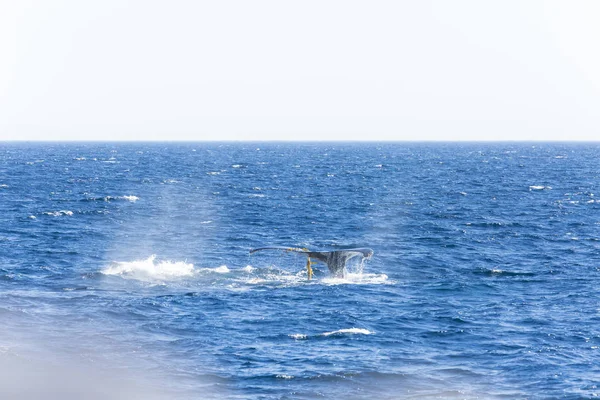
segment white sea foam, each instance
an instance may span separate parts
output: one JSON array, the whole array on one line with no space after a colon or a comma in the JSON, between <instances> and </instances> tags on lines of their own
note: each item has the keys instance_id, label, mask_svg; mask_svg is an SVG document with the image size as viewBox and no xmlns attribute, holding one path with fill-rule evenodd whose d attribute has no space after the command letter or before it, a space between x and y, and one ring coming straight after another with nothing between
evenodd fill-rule
<instances>
[{"instance_id":1,"label":"white sea foam","mask_svg":"<svg viewBox=\"0 0 600 400\"><path fill-rule=\"evenodd\" d=\"M119 197L121 198L128 201L133 202L135 202L139 200L139 197L132 195L127 195Z\"/></svg>"},{"instance_id":2,"label":"white sea foam","mask_svg":"<svg viewBox=\"0 0 600 400\"><path fill-rule=\"evenodd\" d=\"M54 217L65 216L72 216L73 214L73 212L69 210L59 210L61 211L49 212L44 212L45 215L54 216Z\"/></svg>"},{"instance_id":3,"label":"white sea foam","mask_svg":"<svg viewBox=\"0 0 600 400\"><path fill-rule=\"evenodd\" d=\"M101 272L106 275L119 275L125 277L142 280L166 280L192 276L195 270L193 264L180 261L176 262L168 261L161 261L155 262L156 256L153 255L144 260L138 260L127 262L114 262L103 270Z\"/></svg>"},{"instance_id":4,"label":"white sea foam","mask_svg":"<svg viewBox=\"0 0 600 400\"><path fill-rule=\"evenodd\" d=\"M355 273L346 273L345 278L337 278L331 277L323 278L321 281L327 285L341 285L356 284L360 285L373 284L389 284L394 283L388 280L388 276L385 274L356 273Z\"/></svg>"},{"instance_id":5,"label":"white sea foam","mask_svg":"<svg viewBox=\"0 0 600 400\"><path fill-rule=\"evenodd\" d=\"M0 184L0 188L7 188L10 187L6 184Z\"/></svg>"},{"instance_id":6,"label":"white sea foam","mask_svg":"<svg viewBox=\"0 0 600 400\"><path fill-rule=\"evenodd\" d=\"M306 274L306 270L302 270L298 272L292 273L277 269L276 267L262 268L258 269L248 264L247 266L237 271L243 271L245 274L239 277L239 282L246 285L271 285L271 284L287 286L292 286L307 283Z\"/></svg>"},{"instance_id":7,"label":"white sea foam","mask_svg":"<svg viewBox=\"0 0 600 400\"><path fill-rule=\"evenodd\" d=\"M296 333L298 334L290 334L289 337L290 337L297 340L302 340L307 339L307 335L305 334L300 334Z\"/></svg>"},{"instance_id":8,"label":"white sea foam","mask_svg":"<svg viewBox=\"0 0 600 400\"><path fill-rule=\"evenodd\" d=\"M135 202L139 200L139 197L138 197L134 195L114 196L110 196L109 194L109 196L94 198L90 198L87 200L93 200L98 201L103 200L101 201L109 202L117 200L123 200L131 202Z\"/></svg>"},{"instance_id":9,"label":"white sea foam","mask_svg":"<svg viewBox=\"0 0 600 400\"><path fill-rule=\"evenodd\" d=\"M334 331L322 333L321 335L324 336L338 335L351 334L358 334L369 335L374 334L374 332L361 328L348 328L346 329L342 329Z\"/></svg>"},{"instance_id":10,"label":"white sea foam","mask_svg":"<svg viewBox=\"0 0 600 400\"><path fill-rule=\"evenodd\" d=\"M37 217L33 215L30 215L29 218L32 219L37 219Z\"/></svg>"},{"instance_id":11,"label":"white sea foam","mask_svg":"<svg viewBox=\"0 0 600 400\"><path fill-rule=\"evenodd\" d=\"M220 266L215 268L209 269L217 273L223 274L231 272L230 271L230 270L226 265L222 265Z\"/></svg>"},{"instance_id":12,"label":"white sea foam","mask_svg":"<svg viewBox=\"0 0 600 400\"><path fill-rule=\"evenodd\" d=\"M230 167L235 168L240 168L243 166L239 164L235 164Z\"/></svg>"},{"instance_id":13,"label":"white sea foam","mask_svg":"<svg viewBox=\"0 0 600 400\"><path fill-rule=\"evenodd\" d=\"M529 186L529 190L550 190L553 188L549 186L535 185L531 185L533 186Z\"/></svg>"}]
</instances>

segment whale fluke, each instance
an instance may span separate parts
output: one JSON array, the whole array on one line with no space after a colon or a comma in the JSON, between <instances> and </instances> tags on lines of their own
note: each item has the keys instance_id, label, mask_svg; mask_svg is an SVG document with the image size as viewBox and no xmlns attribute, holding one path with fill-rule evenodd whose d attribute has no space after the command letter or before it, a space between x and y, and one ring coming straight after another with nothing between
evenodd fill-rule
<instances>
[{"instance_id":1,"label":"whale fluke","mask_svg":"<svg viewBox=\"0 0 600 400\"><path fill-rule=\"evenodd\" d=\"M300 248L277 246L272 246L268 247L263 247L250 250L250 254L260 251L267 250L277 250L305 254L307 257L307 266L306 264L309 280L312 276L312 270L311 265L317 262L310 260L315 259L326 264L332 276L338 278L344 278L345 274L345 267L348 260L359 256L365 259L370 259L374 252L369 248L358 248L328 251L311 251L305 248Z\"/></svg>"}]
</instances>

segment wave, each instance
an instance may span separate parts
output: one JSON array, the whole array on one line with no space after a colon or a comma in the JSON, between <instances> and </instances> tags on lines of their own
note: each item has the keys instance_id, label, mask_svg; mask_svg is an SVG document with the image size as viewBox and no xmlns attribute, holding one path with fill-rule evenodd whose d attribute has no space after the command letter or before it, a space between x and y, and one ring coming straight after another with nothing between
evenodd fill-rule
<instances>
[{"instance_id":1,"label":"wave","mask_svg":"<svg viewBox=\"0 0 600 400\"><path fill-rule=\"evenodd\" d=\"M358 334L369 335L374 334L374 332L361 328L349 328L345 329L342 329L334 331L322 333L321 336L341 335L350 334Z\"/></svg>"},{"instance_id":2,"label":"wave","mask_svg":"<svg viewBox=\"0 0 600 400\"><path fill-rule=\"evenodd\" d=\"M537 275L533 272L519 271L513 271L503 270L499 268L480 268L475 271L476 274L495 277L503 276L512 277L531 277Z\"/></svg>"},{"instance_id":3,"label":"wave","mask_svg":"<svg viewBox=\"0 0 600 400\"><path fill-rule=\"evenodd\" d=\"M553 188L549 186L535 185L529 186L529 188L530 191L535 190L550 190Z\"/></svg>"},{"instance_id":4,"label":"wave","mask_svg":"<svg viewBox=\"0 0 600 400\"><path fill-rule=\"evenodd\" d=\"M376 333L365 328L358 328L354 327L352 328L346 328L333 331L325 332L317 334L312 337L327 337L334 336L357 335L371 335ZM311 336L304 334L296 333L288 335L291 338L297 340L305 340L310 338Z\"/></svg>"},{"instance_id":5,"label":"wave","mask_svg":"<svg viewBox=\"0 0 600 400\"><path fill-rule=\"evenodd\" d=\"M139 197L132 195L124 195L126 196L121 196L117 198L122 199L131 202L135 202L140 199L139 198Z\"/></svg>"},{"instance_id":6,"label":"wave","mask_svg":"<svg viewBox=\"0 0 600 400\"><path fill-rule=\"evenodd\" d=\"M308 335L304 334L291 334L287 336L297 340L303 340L308 338Z\"/></svg>"},{"instance_id":7,"label":"wave","mask_svg":"<svg viewBox=\"0 0 600 400\"><path fill-rule=\"evenodd\" d=\"M112 196L108 195L110 196L98 197L90 197L85 199L85 201L100 201L109 202L114 201L123 200L131 202L135 202L139 200L139 197L138 197L134 195Z\"/></svg>"},{"instance_id":8,"label":"wave","mask_svg":"<svg viewBox=\"0 0 600 400\"><path fill-rule=\"evenodd\" d=\"M49 212L45 212L42 214L56 217L63 216L71 216L74 214L73 211L67 210L61 210L59 211Z\"/></svg>"}]
</instances>

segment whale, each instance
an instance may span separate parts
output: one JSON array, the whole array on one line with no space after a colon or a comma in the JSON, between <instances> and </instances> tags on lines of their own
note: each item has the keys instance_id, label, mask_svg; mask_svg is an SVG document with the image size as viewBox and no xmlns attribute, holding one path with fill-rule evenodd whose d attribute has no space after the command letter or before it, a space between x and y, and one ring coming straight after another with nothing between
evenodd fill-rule
<instances>
[{"instance_id":1,"label":"whale","mask_svg":"<svg viewBox=\"0 0 600 400\"><path fill-rule=\"evenodd\" d=\"M312 251L306 248L287 247L279 246L270 246L251 249L250 254L260 251L271 250L276 250L303 254L307 256L307 263L306 265L309 281L313 276L312 265L318 262L326 263L331 275L335 278L345 278L346 264L351 258L360 257L364 260L370 259L375 252L369 248L356 248L326 251Z\"/></svg>"}]
</instances>

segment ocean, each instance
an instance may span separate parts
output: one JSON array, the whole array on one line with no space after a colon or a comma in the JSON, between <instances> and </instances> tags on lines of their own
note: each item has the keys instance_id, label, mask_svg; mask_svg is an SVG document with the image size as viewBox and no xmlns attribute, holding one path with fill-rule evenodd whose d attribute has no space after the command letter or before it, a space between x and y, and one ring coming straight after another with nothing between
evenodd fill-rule
<instances>
[{"instance_id":1,"label":"ocean","mask_svg":"<svg viewBox=\"0 0 600 400\"><path fill-rule=\"evenodd\" d=\"M0 143L0 395L1 399L439 399L576 399L600 396L600 144L540 143L30 143ZM324 251L367 246L375 251L367 262L350 262L345 278L331 278L324 264L314 264L315 277L308 281L304 256L282 251L248 252L260 246L292 246Z\"/></svg>"}]
</instances>

